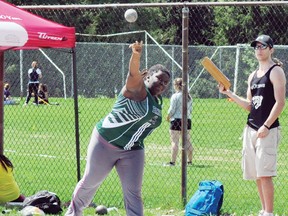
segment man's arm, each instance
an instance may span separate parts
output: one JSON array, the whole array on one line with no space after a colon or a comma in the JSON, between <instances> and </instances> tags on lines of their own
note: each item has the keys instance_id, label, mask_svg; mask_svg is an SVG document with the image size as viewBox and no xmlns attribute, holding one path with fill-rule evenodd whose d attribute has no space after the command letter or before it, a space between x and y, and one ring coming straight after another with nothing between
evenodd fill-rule
<instances>
[{"instance_id":1,"label":"man's arm","mask_svg":"<svg viewBox=\"0 0 288 216\"><path fill-rule=\"evenodd\" d=\"M246 99L242 97L238 96L238 95L232 92L228 89L226 90L222 84L220 82L218 86L219 88L219 92L226 95L239 105L239 106L248 111L252 110L251 109L251 102L252 98L250 88L250 83L252 78L254 74L255 73L251 73L248 79L248 86L246 94Z\"/></svg>"},{"instance_id":2,"label":"man's arm","mask_svg":"<svg viewBox=\"0 0 288 216\"><path fill-rule=\"evenodd\" d=\"M266 137L269 133L269 129L270 127L280 115L285 105L286 80L285 75L283 69L279 67L274 67L270 74L270 79L273 85L274 93L273 91L274 95L276 101L268 117L262 126L258 129L257 134L257 138L262 138Z\"/></svg>"},{"instance_id":3,"label":"man's arm","mask_svg":"<svg viewBox=\"0 0 288 216\"><path fill-rule=\"evenodd\" d=\"M273 85L274 92L274 96L276 101L270 113L270 114L264 124L269 127L272 125L275 120L279 117L285 106L286 94L286 78L283 69L280 67L274 67L270 74L270 79Z\"/></svg>"}]
</instances>

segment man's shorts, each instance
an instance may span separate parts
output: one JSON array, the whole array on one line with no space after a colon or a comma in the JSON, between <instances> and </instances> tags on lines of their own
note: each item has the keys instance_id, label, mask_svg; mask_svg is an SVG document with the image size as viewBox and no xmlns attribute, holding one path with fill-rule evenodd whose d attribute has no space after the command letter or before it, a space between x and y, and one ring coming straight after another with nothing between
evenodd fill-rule
<instances>
[{"instance_id":1,"label":"man's shorts","mask_svg":"<svg viewBox=\"0 0 288 216\"><path fill-rule=\"evenodd\" d=\"M280 141L280 127L270 129L269 133L266 137L262 138L257 138L257 131L253 129L247 125L244 130L243 137L242 162L243 178L247 180L255 180L260 177L269 177L277 175L276 169L277 159L277 153L278 145Z\"/></svg>"}]
</instances>

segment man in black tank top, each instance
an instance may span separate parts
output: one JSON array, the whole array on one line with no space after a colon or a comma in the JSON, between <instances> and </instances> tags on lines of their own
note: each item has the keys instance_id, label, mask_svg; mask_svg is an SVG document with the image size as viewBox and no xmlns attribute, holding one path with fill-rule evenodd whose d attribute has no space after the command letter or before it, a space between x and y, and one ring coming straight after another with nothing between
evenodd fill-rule
<instances>
[{"instance_id":1,"label":"man in black tank top","mask_svg":"<svg viewBox=\"0 0 288 216\"><path fill-rule=\"evenodd\" d=\"M242 160L243 178L247 180L256 180L259 195L262 207L259 216L273 216L274 200L274 187L272 177L277 176L276 168L277 154L277 150L280 138L280 124L278 119L285 105L286 80L284 72L282 68L282 63L276 59L272 59L273 48L274 44L270 36L266 35L259 35L251 44L255 51L255 56L259 64L258 68L249 75L248 82L247 95L246 99L239 96L229 90L224 89L223 85L219 82L219 92L225 94L243 108L249 112L246 126L243 135L243 156Z\"/></svg>"}]
</instances>

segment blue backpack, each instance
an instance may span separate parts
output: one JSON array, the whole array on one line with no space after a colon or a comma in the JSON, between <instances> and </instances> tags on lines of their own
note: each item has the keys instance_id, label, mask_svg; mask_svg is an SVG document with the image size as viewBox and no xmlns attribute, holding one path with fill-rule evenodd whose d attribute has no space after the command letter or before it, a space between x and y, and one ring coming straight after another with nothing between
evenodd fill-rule
<instances>
[{"instance_id":1,"label":"blue backpack","mask_svg":"<svg viewBox=\"0 0 288 216\"><path fill-rule=\"evenodd\" d=\"M187 204L185 208L185 216L191 216L212 215L219 215L220 211L223 201L224 192L224 188L222 183L216 180L211 181L207 180L199 182L199 187L198 189Z\"/></svg>"}]
</instances>

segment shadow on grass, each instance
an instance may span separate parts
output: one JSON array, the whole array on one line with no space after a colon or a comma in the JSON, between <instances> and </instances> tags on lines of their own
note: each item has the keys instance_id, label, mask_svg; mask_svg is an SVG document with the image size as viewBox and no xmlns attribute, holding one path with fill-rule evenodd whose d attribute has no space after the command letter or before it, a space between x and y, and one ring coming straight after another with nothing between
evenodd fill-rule
<instances>
[{"instance_id":1,"label":"shadow on grass","mask_svg":"<svg viewBox=\"0 0 288 216\"><path fill-rule=\"evenodd\" d=\"M214 166L210 165L204 165L198 164L194 164L186 167L190 168L188 167L195 168L210 168Z\"/></svg>"}]
</instances>

